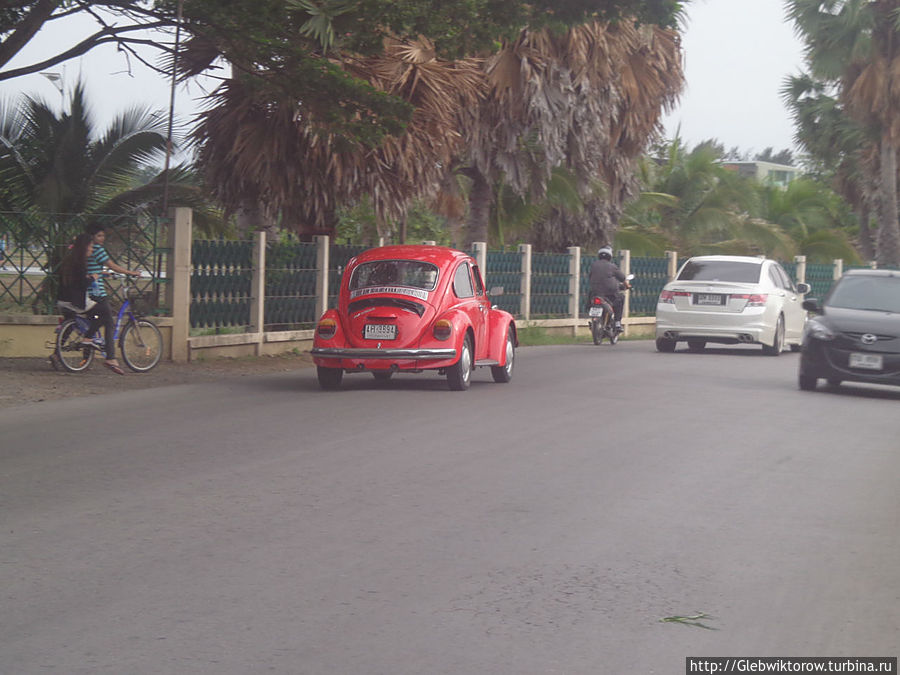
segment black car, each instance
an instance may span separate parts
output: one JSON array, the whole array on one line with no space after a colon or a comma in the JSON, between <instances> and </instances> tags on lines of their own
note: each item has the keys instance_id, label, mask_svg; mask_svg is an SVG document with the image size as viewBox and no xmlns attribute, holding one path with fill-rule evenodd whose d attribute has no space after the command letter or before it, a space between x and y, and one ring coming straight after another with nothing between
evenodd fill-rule
<instances>
[{"instance_id":1,"label":"black car","mask_svg":"<svg viewBox=\"0 0 900 675\"><path fill-rule=\"evenodd\" d=\"M830 385L836 386L845 381L900 385L900 272L887 270L852 270L844 274L821 303L813 297L802 302L804 309L815 313L804 328L798 383L801 390L815 390L818 378L825 378Z\"/></svg>"}]
</instances>

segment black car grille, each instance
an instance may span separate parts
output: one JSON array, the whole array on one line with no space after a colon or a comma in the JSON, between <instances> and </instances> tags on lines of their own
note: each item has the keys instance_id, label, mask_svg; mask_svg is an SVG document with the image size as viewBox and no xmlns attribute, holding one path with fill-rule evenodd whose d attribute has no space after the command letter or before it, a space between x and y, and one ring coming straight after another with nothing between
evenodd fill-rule
<instances>
[{"instance_id":1,"label":"black car grille","mask_svg":"<svg viewBox=\"0 0 900 675\"><path fill-rule=\"evenodd\" d=\"M845 340L845 345L847 341L854 344L860 345L866 348L873 348L877 349L884 348L890 351L895 351L896 342L891 342L897 340L898 336L894 335L878 334L874 334L877 339L875 343L869 344L863 343L862 336L873 334L866 332L857 332L845 331L840 334Z\"/></svg>"}]
</instances>

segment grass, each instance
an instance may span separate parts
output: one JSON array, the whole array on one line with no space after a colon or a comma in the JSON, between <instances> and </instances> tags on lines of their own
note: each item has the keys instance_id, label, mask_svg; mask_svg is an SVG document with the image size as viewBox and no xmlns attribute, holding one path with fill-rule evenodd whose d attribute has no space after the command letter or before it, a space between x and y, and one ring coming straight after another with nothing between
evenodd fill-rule
<instances>
[{"instance_id":1,"label":"grass","mask_svg":"<svg viewBox=\"0 0 900 675\"><path fill-rule=\"evenodd\" d=\"M592 343L590 333L585 330L580 335L573 337L569 330L562 334L558 331L552 331L540 326L518 326L519 346L563 345L568 344L581 344ZM629 336L621 335L619 341L640 340L646 340L649 336Z\"/></svg>"},{"instance_id":2,"label":"grass","mask_svg":"<svg viewBox=\"0 0 900 675\"><path fill-rule=\"evenodd\" d=\"M551 332L542 327L536 326L520 326L518 329L519 346L531 346L565 344L575 344L583 341L583 339L574 337L570 334L561 334L557 332Z\"/></svg>"}]
</instances>

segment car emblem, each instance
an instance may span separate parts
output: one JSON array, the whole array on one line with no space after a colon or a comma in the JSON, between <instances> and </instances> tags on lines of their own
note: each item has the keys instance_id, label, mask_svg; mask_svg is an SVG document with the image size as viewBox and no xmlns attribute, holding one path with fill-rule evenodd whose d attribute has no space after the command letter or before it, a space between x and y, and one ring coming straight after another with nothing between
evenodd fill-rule
<instances>
[{"instance_id":1,"label":"car emblem","mask_svg":"<svg viewBox=\"0 0 900 675\"><path fill-rule=\"evenodd\" d=\"M383 343L379 342L377 344L377 349L381 349L382 348L382 344Z\"/></svg>"},{"instance_id":2,"label":"car emblem","mask_svg":"<svg viewBox=\"0 0 900 675\"><path fill-rule=\"evenodd\" d=\"M872 334L865 334L860 337L862 343L867 345L871 345L877 342L878 339L876 335Z\"/></svg>"}]
</instances>

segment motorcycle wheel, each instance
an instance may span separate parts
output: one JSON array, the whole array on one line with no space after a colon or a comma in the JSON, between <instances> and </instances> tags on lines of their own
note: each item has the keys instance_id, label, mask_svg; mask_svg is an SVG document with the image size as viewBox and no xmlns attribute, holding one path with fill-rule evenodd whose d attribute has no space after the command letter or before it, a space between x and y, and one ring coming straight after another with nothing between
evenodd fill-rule
<instances>
[{"instance_id":1,"label":"motorcycle wheel","mask_svg":"<svg viewBox=\"0 0 900 675\"><path fill-rule=\"evenodd\" d=\"M602 343L602 331L600 327L600 323L598 319L593 319L591 322L591 327L593 342L596 346Z\"/></svg>"}]
</instances>

